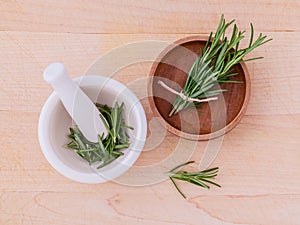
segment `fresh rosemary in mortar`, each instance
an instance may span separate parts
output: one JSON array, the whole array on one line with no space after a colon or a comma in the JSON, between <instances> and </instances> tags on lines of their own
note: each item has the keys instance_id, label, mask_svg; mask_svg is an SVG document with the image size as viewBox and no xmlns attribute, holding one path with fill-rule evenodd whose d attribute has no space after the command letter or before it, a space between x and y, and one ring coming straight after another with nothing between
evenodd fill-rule
<instances>
[{"instance_id":1,"label":"fresh rosemary in mortar","mask_svg":"<svg viewBox=\"0 0 300 225\"><path fill-rule=\"evenodd\" d=\"M239 48L239 44L244 37L245 31L239 31L237 25L234 24L230 40L226 35L226 30L233 24L235 20L226 23L223 15L222 15L217 29L213 37L213 32L211 32L207 41L204 50L200 49L200 56L193 64L190 70L185 84L180 94L176 96L171 112L168 114L171 116L193 105L197 106L201 103L194 100L197 99L201 99L215 96L227 90L218 88L218 84L227 82L234 83L238 81L230 80L229 78L238 74L233 72L233 66L243 61L248 61L262 58L264 57L259 57L242 60L246 55L259 46L260 46L273 39L268 39L260 33L256 40L253 42L254 30L252 23L250 24L251 28L251 32L249 44L246 48Z\"/></svg>"},{"instance_id":2,"label":"fresh rosemary in mortar","mask_svg":"<svg viewBox=\"0 0 300 225\"><path fill-rule=\"evenodd\" d=\"M184 163L177 166L171 170L169 172L169 177L172 182L179 193L185 198L187 198L179 188L174 180L175 179L185 181L199 186L205 188L210 189L210 186L207 185L211 184L214 185L218 187L222 187L220 185L212 181L217 176L218 170L220 168L217 167L209 169L196 172L189 172L178 170L180 168L189 164L194 163L194 161L191 161Z\"/></svg>"},{"instance_id":3,"label":"fresh rosemary in mortar","mask_svg":"<svg viewBox=\"0 0 300 225\"><path fill-rule=\"evenodd\" d=\"M96 103L96 106L101 113L100 116L109 134L106 137L98 135L98 142L91 142L87 140L77 126L70 128L70 133L68 136L71 141L67 145L66 147L72 149L81 157L87 161L90 165L96 162L100 162L100 165L96 168L99 169L107 165L116 159L124 154L121 150L130 147L130 140L129 136L126 131L126 129L134 129L131 127L126 125L124 120L122 116L124 109L124 102L120 105L116 102L113 107Z\"/></svg>"}]
</instances>

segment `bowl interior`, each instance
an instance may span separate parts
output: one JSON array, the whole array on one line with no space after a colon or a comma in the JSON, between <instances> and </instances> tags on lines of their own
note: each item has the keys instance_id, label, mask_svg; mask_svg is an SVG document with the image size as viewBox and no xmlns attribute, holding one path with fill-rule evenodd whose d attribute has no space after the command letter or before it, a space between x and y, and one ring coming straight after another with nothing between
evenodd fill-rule
<instances>
[{"instance_id":1,"label":"bowl interior","mask_svg":"<svg viewBox=\"0 0 300 225\"><path fill-rule=\"evenodd\" d=\"M183 87L187 78L187 71L189 71L197 56L199 56L200 48L203 49L206 43L206 40L186 40L162 53L158 63L152 68L153 81L151 87L153 96L164 96L163 98L159 97L153 97L155 107L162 118L173 128L181 132L193 135L203 135L212 133L222 129L227 125L232 122L239 113L244 102L246 91L246 87L245 72L240 64L234 66L234 72L239 74L230 79L242 82L240 83L225 83L220 85L221 89L226 89L227 91L223 93L224 99L220 98L216 101L213 101L209 103L201 103L197 110L198 123L195 123L194 118L191 122L192 115L190 110L184 110L177 114L170 117L168 115L172 108L172 104L174 101L176 96L165 89L158 84L158 80L162 80L172 88L177 89L176 85ZM225 113L225 120L223 111Z\"/></svg>"},{"instance_id":2,"label":"bowl interior","mask_svg":"<svg viewBox=\"0 0 300 225\"><path fill-rule=\"evenodd\" d=\"M125 105L123 116L127 124L135 128L134 130L127 129L131 142L130 148L122 150L125 154L103 168L98 170L98 174L90 167L86 161L81 158L72 150L64 147L69 141L67 136L69 133L69 128L74 126L71 118L60 101L55 93L49 98L44 107L43 111L48 110L46 115L42 111L39 127L39 137L44 154L53 167L66 176L74 180L90 183L98 183L113 179L126 171L135 161L138 157L145 141L146 131L146 123L143 109L138 100L130 90L118 82L112 80L108 82L103 82L104 80L95 79L94 82L85 82L90 76L85 76L81 81L77 80L82 90L93 100L91 101L112 106L116 100L120 105L123 101ZM51 145L47 147L44 146L45 143Z\"/></svg>"}]
</instances>

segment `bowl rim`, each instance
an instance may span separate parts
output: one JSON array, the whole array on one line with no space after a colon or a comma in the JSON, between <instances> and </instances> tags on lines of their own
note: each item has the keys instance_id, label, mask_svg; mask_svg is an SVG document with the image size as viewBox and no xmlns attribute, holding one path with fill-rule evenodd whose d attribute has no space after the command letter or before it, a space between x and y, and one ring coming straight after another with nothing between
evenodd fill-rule
<instances>
[{"instance_id":1,"label":"bowl rim","mask_svg":"<svg viewBox=\"0 0 300 225\"><path fill-rule=\"evenodd\" d=\"M166 129L177 136L192 140L204 141L216 138L224 135L233 129L240 121L245 114L249 103L251 91L251 85L250 76L245 62L240 62L241 67L244 72L245 82L245 95L244 100L239 112L233 120L228 124L224 127L218 130L211 133L205 134L193 134L184 132L176 128L171 125L163 118L158 110L154 101L153 94L152 86L155 73L158 66L164 57L172 50L180 45L188 42L197 41L207 41L210 35L190 35L192 36L187 36L179 39L175 41L168 46L161 52L153 63L150 70L149 76L150 78L147 86L149 97L150 95L149 101L150 107L154 115L159 118L160 122L163 124Z\"/></svg>"},{"instance_id":2,"label":"bowl rim","mask_svg":"<svg viewBox=\"0 0 300 225\"><path fill-rule=\"evenodd\" d=\"M147 122L145 112L139 100L133 92L125 85L111 78L103 76L97 75L86 75L78 77L72 79L81 86L92 86L100 82L111 85L113 84L116 89L118 86L124 89L127 94L131 95L130 99L135 102L134 106L133 106L135 110L138 110L139 114L138 122L141 132L137 132L137 140L140 140L138 149L135 149L129 152L130 158L126 157L126 166L123 162L119 164L113 169L114 173L110 172L113 170L108 170L109 178L107 176L101 176L101 174L97 173L90 167L92 173L84 173L73 169L67 166L61 162L54 152L51 145L49 134L48 128L50 123L51 117L51 112L55 109L56 105L60 102L59 98L55 92L52 92L45 102L40 114L38 124L38 137L42 152L47 160L54 169L62 175L74 181L84 183L95 184L110 181L123 174L135 163L139 156L143 148L146 139L147 129Z\"/></svg>"}]
</instances>

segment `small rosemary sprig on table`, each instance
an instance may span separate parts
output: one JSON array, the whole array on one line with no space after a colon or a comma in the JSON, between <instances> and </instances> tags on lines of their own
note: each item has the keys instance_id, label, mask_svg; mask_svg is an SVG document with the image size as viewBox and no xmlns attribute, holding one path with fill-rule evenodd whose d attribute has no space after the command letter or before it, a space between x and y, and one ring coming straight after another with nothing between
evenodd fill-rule
<instances>
[{"instance_id":1,"label":"small rosemary sprig on table","mask_svg":"<svg viewBox=\"0 0 300 225\"><path fill-rule=\"evenodd\" d=\"M174 180L175 179L185 181L199 186L205 188L210 189L210 186L207 185L211 184L214 185L218 187L222 187L220 185L212 181L217 175L218 171L218 167L213 168L196 172L176 171L180 168L184 166L189 164L194 163L194 161L190 161L185 163L184 163L177 166L171 170L169 172L169 177L172 182L179 193L185 198L187 198L186 197L179 188Z\"/></svg>"},{"instance_id":2,"label":"small rosemary sprig on table","mask_svg":"<svg viewBox=\"0 0 300 225\"><path fill-rule=\"evenodd\" d=\"M235 20L226 23L223 15L222 15L217 29L213 37L213 32L211 32L204 49L200 49L200 57L195 61L190 70L184 87L181 93L183 94L184 98L177 95L173 104L173 108L169 114L171 116L193 105L198 105L201 103L197 102L189 101L189 99L200 99L215 96L226 90L218 88L216 85L227 82L234 83L238 81L230 80L228 79L238 74L233 72L233 66L243 61L248 61L263 58L259 57L243 60L246 55L256 48L273 39L268 39L260 33L256 40L253 42L254 32L253 24L250 24L251 28L251 32L249 44L246 48L239 48L239 44L244 37L245 31L239 31L237 26L235 23L230 39L226 35L226 31Z\"/></svg>"},{"instance_id":3,"label":"small rosemary sprig on table","mask_svg":"<svg viewBox=\"0 0 300 225\"><path fill-rule=\"evenodd\" d=\"M100 116L104 124L108 131L108 135L106 137L98 135L98 142L91 142L87 140L77 126L70 128L70 133L68 136L71 141L65 147L72 149L81 157L87 161L90 165L97 162L102 163L96 168L99 169L107 165L116 159L124 154L121 150L130 147L130 141L128 133L127 135L126 129L134 129L126 125L124 120L122 116L124 109L124 102L119 106L117 102L116 102L113 108L106 105L103 105L96 103L96 107L98 108L101 113Z\"/></svg>"}]
</instances>

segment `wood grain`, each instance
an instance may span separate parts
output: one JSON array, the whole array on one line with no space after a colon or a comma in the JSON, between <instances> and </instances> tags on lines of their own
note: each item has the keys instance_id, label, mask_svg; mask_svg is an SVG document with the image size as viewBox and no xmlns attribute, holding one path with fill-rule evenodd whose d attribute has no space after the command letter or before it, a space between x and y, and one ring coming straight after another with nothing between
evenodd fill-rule
<instances>
[{"instance_id":1,"label":"wood grain","mask_svg":"<svg viewBox=\"0 0 300 225\"><path fill-rule=\"evenodd\" d=\"M287 0L283 1L279 0L248 0L244 1L230 0L225 1L215 0L205 2L194 0L167 0L163 4L158 0L151 1L151 5L148 0L134 1L120 1L116 0L108 1L99 1L95 0L89 1L84 0L50 1L41 1L30 0L22 1L17 0L13 1L1 1L0 30L15 31L49 32L70 33L183 33L201 33L204 31L208 33L216 28L214 24L218 24L220 15L223 13L229 18L237 18L241 29L249 29L249 23L253 22L258 31L280 31L288 32L299 31L300 7L299 1Z\"/></svg>"},{"instance_id":2,"label":"wood grain","mask_svg":"<svg viewBox=\"0 0 300 225\"><path fill-rule=\"evenodd\" d=\"M61 225L70 224L107 224L186 225L243 224L298 225L300 220L300 138L300 69L299 65L300 57L299 49L300 43L300 2L287 0L241 1L232 0L226 1L151 1L87 1L83 0L67 1L4 1L0 2L0 198L0 224L10 225L53 224ZM216 180L222 185L221 189L204 190L185 183L179 184L188 197L187 201L182 199L168 180L144 187L132 187L111 182L99 185L91 185L76 183L66 179L56 172L45 159L40 149L37 137L37 127L40 110L52 90L42 79L42 71L50 62L61 61L66 65L71 75L75 77L86 73L95 60L118 46L137 41L152 40L161 40L170 42L195 33L206 34L215 27L222 12L228 19L237 18L238 25L243 29L249 30L249 22L253 22L255 29L273 38L273 41L251 53L249 57L264 56L263 60L247 63L252 83L251 97L246 114L237 127L224 137L218 156L212 166L220 166L220 173ZM145 166L160 162L170 155L178 140L168 132L161 147L164 151L144 151L135 166ZM143 62L127 66L109 75L126 84L130 84L138 79L147 77L151 68L152 62ZM209 142L199 142L191 159L199 162ZM154 119L147 101L143 102L149 123ZM141 85L137 93L147 86ZM155 126L148 131L156 132ZM125 53L117 57L126 57ZM141 55L145 50L139 50ZM99 74L105 71L99 70Z\"/></svg>"}]
</instances>

